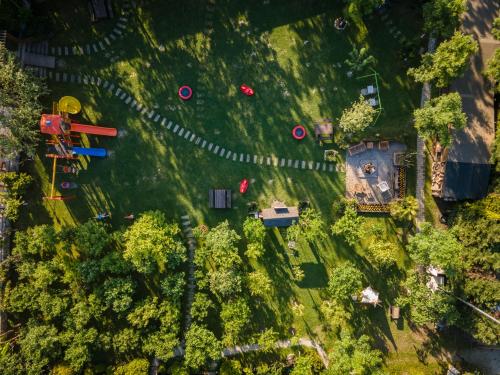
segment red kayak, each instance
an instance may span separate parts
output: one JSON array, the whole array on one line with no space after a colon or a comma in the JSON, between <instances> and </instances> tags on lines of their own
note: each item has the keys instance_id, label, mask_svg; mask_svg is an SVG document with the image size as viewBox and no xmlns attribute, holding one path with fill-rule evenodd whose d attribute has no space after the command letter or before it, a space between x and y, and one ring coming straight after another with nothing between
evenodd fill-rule
<instances>
[{"instance_id":1,"label":"red kayak","mask_svg":"<svg viewBox=\"0 0 500 375\"><path fill-rule=\"evenodd\" d=\"M243 179L240 183L240 193L244 194L247 190L249 185L249 183L247 179Z\"/></svg>"},{"instance_id":2,"label":"red kayak","mask_svg":"<svg viewBox=\"0 0 500 375\"><path fill-rule=\"evenodd\" d=\"M245 84L242 84L240 87L240 91L244 94L248 96L253 96L254 94L254 90Z\"/></svg>"}]
</instances>

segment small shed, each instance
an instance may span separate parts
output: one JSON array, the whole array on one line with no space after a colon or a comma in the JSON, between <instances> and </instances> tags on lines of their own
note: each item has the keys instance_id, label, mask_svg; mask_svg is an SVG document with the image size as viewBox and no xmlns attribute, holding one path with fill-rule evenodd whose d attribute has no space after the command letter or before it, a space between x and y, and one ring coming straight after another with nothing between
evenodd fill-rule
<instances>
[{"instance_id":1,"label":"small shed","mask_svg":"<svg viewBox=\"0 0 500 375\"><path fill-rule=\"evenodd\" d=\"M228 189L209 189L209 208L222 209L231 208L231 197L232 191Z\"/></svg>"},{"instance_id":2,"label":"small shed","mask_svg":"<svg viewBox=\"0 0 500 375\"><path fill-rule=\"evenodd\" d=\"M263 221L264 226L269 227L287 227L292 225L298 222L299 218L299 212L298 207L288 207L282 202L278 201L274 201L270 208L263 209L260 216Z\"/></svg>"},{"instance_id":3,"label":"small shed","mask_svg":"<svg viewBox=\"0 0 500 375\"><path fill-rule=\"evenodd\" d=\"M318 142L331 142L333 139L333 125L330 123L326 123L324 124L316 124L314 128L315 137Z\"/></svg>"}]
</instances>

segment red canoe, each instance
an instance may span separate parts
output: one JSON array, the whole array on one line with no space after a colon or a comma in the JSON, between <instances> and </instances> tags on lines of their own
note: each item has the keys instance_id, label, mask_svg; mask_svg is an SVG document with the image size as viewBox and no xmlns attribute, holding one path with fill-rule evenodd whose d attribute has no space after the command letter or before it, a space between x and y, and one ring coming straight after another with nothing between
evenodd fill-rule
<instances>
[{"instance_id":1,"label":"red canoe","mask_svg":"<svg viewBox=\"0 0 500 375\"><path fill-rule=\"evenodd\" d=\"M240 183L240 193L244 194L247 190L249 185L249 183L247 179L243 179Z\"/></svg>"},{"instance_id":2,"label":"red canoe","mask_svg":"<svg viewBox=\"0 0 500 375\"><path fill-rule=\"evenodd\" d=\"M240 91L244 94L248 96L250 96L254 95L254 93L253 89L246 85L247 84L242 84L240 87Z\"/></svg>"}]
</instances>

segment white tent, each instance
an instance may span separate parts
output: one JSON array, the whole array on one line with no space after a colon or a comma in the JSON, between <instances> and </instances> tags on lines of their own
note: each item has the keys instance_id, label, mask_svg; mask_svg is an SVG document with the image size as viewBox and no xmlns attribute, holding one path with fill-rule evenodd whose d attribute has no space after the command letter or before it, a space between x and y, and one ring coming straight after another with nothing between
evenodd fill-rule
<instances>
[{"instance_id":1,"label":"white tent","mask_svg":"<svg viewBox=\"0 0 500 375\"><path fill-rule=\"evenodd\" d=\"M369 286L361 292L361 303L371 304L376 305L379 303L379 293L374 290Z\"/></svg>"}]
</instances>

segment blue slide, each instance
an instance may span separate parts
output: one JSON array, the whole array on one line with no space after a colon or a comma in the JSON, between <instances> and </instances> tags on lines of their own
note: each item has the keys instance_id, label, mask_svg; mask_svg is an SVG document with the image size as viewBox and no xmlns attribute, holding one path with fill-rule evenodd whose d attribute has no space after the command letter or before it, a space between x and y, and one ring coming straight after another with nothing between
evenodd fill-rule
<instances>
[{"instance_id":1,"label":"blue slide","mask_svg":"<svg viewBox=\"0 0 500 375\"><path fill-rule=\"evenodd\" d=\"M94 157L99 157L103 158L107 156L107 152L106 149L102 148L89 148L77 147L73 147L72 150L73 154L78 155L84 155Z\"/></svg>"}]
</instances>

